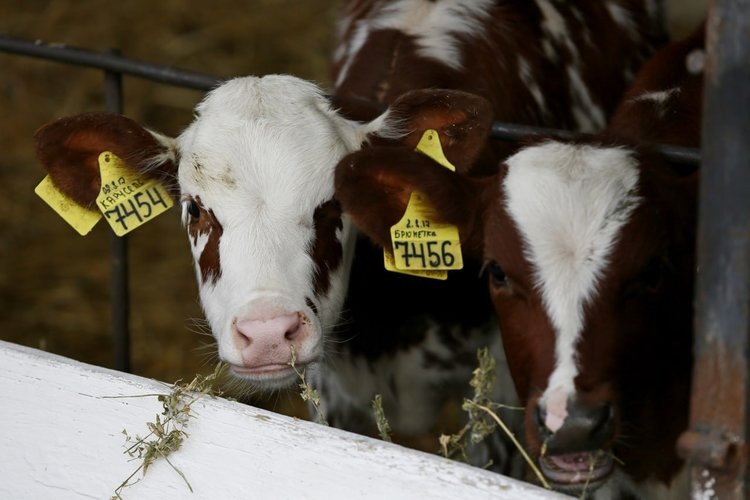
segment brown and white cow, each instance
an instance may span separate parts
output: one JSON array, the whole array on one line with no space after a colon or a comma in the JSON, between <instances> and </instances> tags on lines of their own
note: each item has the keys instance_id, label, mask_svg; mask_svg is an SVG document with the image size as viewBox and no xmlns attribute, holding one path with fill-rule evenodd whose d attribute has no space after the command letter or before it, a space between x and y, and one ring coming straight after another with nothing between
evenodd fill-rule
<instances>
[{"instance_id":1,"label":"brown and white cow","mask_svg":"<svg viewBox=\"0 0 750 500\"><path fill-rule=\"evenodd\" d=\"M460 227L466 251L482 256L510 370L526 411L526 441L547 480L558 490L596 498L651 498L670 487L680 489L677 478L683 465L675 450L676 440L687 424L692 355L692 304L695 258L697 171L670 164L641 142L669 142L690 147L699 145L704 33L700 29L692 38L664 49L645 66L604 133L588 141L566 142L547 140L526 148L506 160L495 174L480 178L451 173L420 154L405 148L372 148L344 157L336 172L336 196L355 223L380 245L390 244L389 226L399 219L411 192L417 189L429 199L437 217Z\"/></svg>"},{"instance_id":2,"label":"brown and white cow","mask_svg":"<svg viewBox=\"0 0 750 500\"><path fill-rule=\"evenodd\" d=\"M384 272L381 251L355 235L353 226L334 198L334 167L342 157L366 144L405 143L412 147L426 127L439 130L448 159L468 169L476 155L466 155L462 131L467 123L497 119L591 130L601 126L632 73L651 49L656 28L655 0L588 0L569 4L548 0L497 2L487 0L352 2L346 5L336 65L334 107L318 87L286 75L232 79L211 91L197 108L195 120L177 139L150 132L127 118L106 114L88 114L51 123L37 133L39 155L55 182L80 202L91 204L99 185L95 155L109 149L135 169L172 181L183 207L183 218L192 246L203 308L217 342L220 357L232 366L234 375L263 390L293 385L295 374L289 366L291 346L296 350L298 368L310 367L310 379L320 389L329 420L336 426L359 431L374 429L369 402L380 392L391 424L398 433L413 434L431 428L445 399L462 397L473 366L477 347L498 341L488 299L477 279L479 262L468 262L465 270L438 284ZM407 90L437 87L469 90L491 100L491 112L454 112L435 120L409 121L407 117L432 104L420 94L402 96L383 116L378 114Z\"/></svg>"}]
</instances>

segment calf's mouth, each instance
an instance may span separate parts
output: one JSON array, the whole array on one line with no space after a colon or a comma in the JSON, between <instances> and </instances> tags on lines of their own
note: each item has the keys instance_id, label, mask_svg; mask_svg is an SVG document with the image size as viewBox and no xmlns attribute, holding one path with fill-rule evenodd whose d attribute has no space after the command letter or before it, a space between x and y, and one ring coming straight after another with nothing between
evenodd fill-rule
<instances>
[{"instance_id":1,"label":"calf's mouth","mask_svg":"<svg viewBox=\"0 0 750 500\"><path fill-rule=\"evenodd\" d=\"M601 486L612 473L614 466L614 460L611 453L603 450L550 455L544 455L539 458L540 469L553 488L562 491L570 493L579 492L586 490L593 490Z\"/></svg>"}]
</instances>

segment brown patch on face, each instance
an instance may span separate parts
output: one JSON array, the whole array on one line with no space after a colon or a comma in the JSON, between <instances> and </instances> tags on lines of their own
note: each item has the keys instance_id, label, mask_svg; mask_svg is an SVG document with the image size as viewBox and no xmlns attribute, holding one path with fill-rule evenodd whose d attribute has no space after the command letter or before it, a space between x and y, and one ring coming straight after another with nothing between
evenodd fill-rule
<instances>
[{"instance_id":1,"label":"brown patch on face","mask_svg":"<svg viewBox=\"0 0 750 500\"><path fill-rule=\"evenodd\" d=\"M188 209L188 216L187 227L189 236L193 247L197 245L199 237L208 235L207 241L201 253L197 258L197 262L201 273L201 282L205 283L209 282L213 284L217 281L221 274L219 247L220 238L223 233L223 229L212 210L205 208L201 202L200 197L188 201L188 203L192 203L196 206ZM198 214L197 218L194 213Z\"/></svg>"},{"instance_id":2,"label":"brown patch on face","mask_svg":"<svg viewBox=\"0 0 750 500\"><path fill-rule=\"evenodd\" d=\"M37 156L50 175L55 186L82 206L94 207L101 184L98 161L98 155L105 151L111 151L136 172L149 175L163 180L173 180L177 171L177 163L169 159L157 165L149 163L156 157L165 155L168 151L154 136L134 121L121 115L99 112L82 114L57 120L40 128L35 134Z\"/></svg>"},{"instance_id":3,"label":"brown patch on face","mask_svg":"<svg viewBox=\"0 0 750 500\"><path fill-rule=\"evenodd\" d=\"M330 273L340 265L343 255L342 247L336 232L343 227L341 216L342 212L338 201L332 199L318 206L314 213L315 240L311 252L311 256L316 266L314 285L315 295L319 297L327 293L330 286Z\"/></svg>"}]
</instances>

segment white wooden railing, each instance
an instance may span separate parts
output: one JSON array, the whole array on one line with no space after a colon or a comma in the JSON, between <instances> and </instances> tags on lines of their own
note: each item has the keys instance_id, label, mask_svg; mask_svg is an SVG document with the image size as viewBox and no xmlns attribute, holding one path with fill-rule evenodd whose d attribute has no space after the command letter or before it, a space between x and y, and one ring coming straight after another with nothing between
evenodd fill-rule
<instances>
[{"instance_id":1,"label":"white wooden railing","mask_svg":"<svg viewBox=\"0 0 750 500\"><path fill-rule=\"evenodd\" d=\"M428 499L464 500L473 499L550 499L562 496L493 473L392 444L303 421L223 399L203 398L192 407L195 414L187 430L189 434L182 447L168 457L184 474L195 491L191 494L182 478L164 460L156 461L142 481L122 491L123 499ZM159 382L86 364L52 354L0 341L0 499L110 499L116 488L138 465L123 454L123 428L131 434L146 434L145 423L152 421L162 407L155 397L110 398L169 392L169 387Z\"/></svg>"}]
</instances>

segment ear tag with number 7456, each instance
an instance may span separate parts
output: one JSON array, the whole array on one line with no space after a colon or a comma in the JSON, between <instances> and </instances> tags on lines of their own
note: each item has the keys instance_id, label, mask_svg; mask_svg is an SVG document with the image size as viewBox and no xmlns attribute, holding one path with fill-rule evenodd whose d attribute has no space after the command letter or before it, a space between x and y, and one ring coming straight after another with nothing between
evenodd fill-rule
<instances>
[{"instance_id":1,"label":"ear tag with number 7456","mask_svg":"<svg viewBox=\"0 0 750 500\"><path fill-rule=\"evenodd\" d=\"M447 279L447 270L456 270L463 268L463 263L458 229L454 225L439 223L433 220L430 215L431 209L423 195L418 192L412 192L404 214L399 222L391 227L392 253L384 249L384 262L387 270L436 279ZM438 133L434 130L426 130L416 149L451 171L456 170L445 157L440 144Z\"/></svg>"},{"instance_id":2,"label":"ear tag with number 7456","mask_svg":"<svg viewBox=\"0 0 750 500\"><path fill-rule=\"evenodd\" d=\"M122 160L110 152L102 152L98 159L101 177L101 187L97 200L97 205L116 235L122 236L142 225L164 212L173 206L173 201L162 185L156 179L150 179L134 174L132 170L126 167Z\"/></svg>"}]
</instances>

